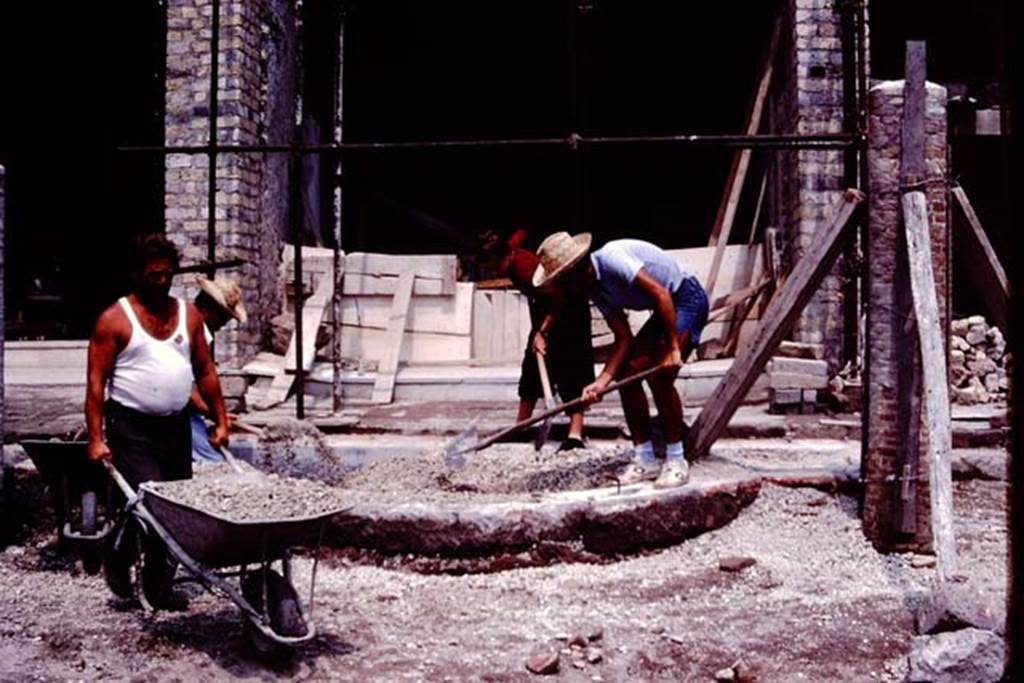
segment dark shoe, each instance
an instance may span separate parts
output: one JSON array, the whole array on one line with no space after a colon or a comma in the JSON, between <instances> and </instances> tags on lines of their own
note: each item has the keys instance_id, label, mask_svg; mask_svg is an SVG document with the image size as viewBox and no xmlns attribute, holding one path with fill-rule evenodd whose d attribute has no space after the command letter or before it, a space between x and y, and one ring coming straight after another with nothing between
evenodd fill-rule
<instances>
[{"instance_id":1,"label":"dark shoe","mask_svg":"<svg viewBox=\"0 0 1024 683\"><path fill-rule=\"evenodd\" d=\"M573 437L567 437L559 447L556 452L561 452L581 449L585 449L586 447L585 443L580 439Z\"/></svg>"},{"instance_id":2,"label":"dark shoe","mask_svg":"<svg viewBox=\"0 0 1024 683\"><path fill-rule=\"evenodd\" d=\"M129 599L134 596L132 581L132 563L127 561L116 553L108 553L103 562L103 574L106 584L113 594L122 599Z\"/></svg>"},{"instance_id":3,"label":"dark shoe","mask_svg":"<svg viewBox=\"0 0 1024 683\"><path fill-rule=\"evenodd\" d=\"M161 611L179 612L188 610L189 605L189 601L187 597L176 591L172 590L164 592L158 596L155 595L151 598L145 590L141 590L139 598L145 609L152 611L163 610Z\"/></svg>"}]
</instances>

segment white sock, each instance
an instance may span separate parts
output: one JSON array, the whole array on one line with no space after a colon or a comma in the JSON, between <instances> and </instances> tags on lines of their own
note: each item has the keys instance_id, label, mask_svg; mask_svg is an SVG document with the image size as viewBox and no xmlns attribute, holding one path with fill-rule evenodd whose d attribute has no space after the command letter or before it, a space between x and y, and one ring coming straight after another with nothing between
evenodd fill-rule
<instances>
[{"instance_id":1,"label":"white sock","mask_svg":"<svg viewBox=\"0 0 1024 683\"><path fill-rule=\"evenodd\" d=\"M683 460L685 463L684 456L684 451L682 442L671 443L666 444L666 461L679 460Z\"/></svg>"},{"instance_id":2,"label":"white sock","mask_svg":"<svg viewBox=\"0 0 1024 683\"><path fill-rule=\"evenodd\" d=\"M641 464L641 465L648 466L653 464L655 459L654 449L652 440L647 441L634 446L634 460Z\"/></svg>"}]
</instances>

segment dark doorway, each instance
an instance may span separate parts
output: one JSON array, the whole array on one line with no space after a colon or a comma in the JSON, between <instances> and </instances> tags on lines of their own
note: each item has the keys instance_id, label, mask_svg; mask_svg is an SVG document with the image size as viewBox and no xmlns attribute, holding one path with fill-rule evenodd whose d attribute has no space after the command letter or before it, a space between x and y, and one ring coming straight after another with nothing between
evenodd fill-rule
<instances>
[{"instance_id":1,"label":"dark doorway","mask_svg":"<svg viewBox=\"0 0 1024 683\"><path fill-rule=\"evenodd\" d=\"M0 111L0 162L7 167L6 291L8 340L85 338L98 311L126 289L124 254L132 236L143 231L163 231L163 157L117 153L116 146L163 144L163 131L166 10L164 0L113 0L101 3L64 3L60 4L9 2L0 4L0 87L4 104Z\"/></svg>"},{"instance_id":2,"label":"dark doorway","mask_svg":"<svg viewBox=\"0 0 1024 683\"><path fill-rule=\"evenodd\" d=\"M345 16L344 95L345 142L466 140L542 138L564 140L571 134L606 136L741 132L775 16L776 3L751 3L739 14L730 3L641 3L624 0L556 0L486 3L459 1L427 3L398 0L353 1ZM527 228L535 243L552 230L592 230L598 243L614 237L640 237L674 248L706 244L732 157L732 149L683 147L662 143L596 146L579 153L558 142L550 144L360 151L347 154L344 166L343 245L347 248L412 253L462 250L479 230Z\"/></svg>"}]
</instances>

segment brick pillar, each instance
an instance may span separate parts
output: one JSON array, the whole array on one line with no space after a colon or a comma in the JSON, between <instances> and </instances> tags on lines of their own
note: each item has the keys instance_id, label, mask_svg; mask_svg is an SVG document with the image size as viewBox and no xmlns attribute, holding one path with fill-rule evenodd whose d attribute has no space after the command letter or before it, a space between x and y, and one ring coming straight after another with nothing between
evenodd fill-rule
<instances>
[{"instance_id":1,"label":"brick pillar","mask_svg":"<svg viewBox=\"0 0 1024 683\"><path fill-rule=\"evenodd\" d=\"M280 287L277 276L280 253L280 236L287 224L279 219L287 210L287 176L278 170L281 155L231 154L217 158L216 218L216 259L243 258L251 262L245 267L224 272L240 281L251 321L243 327L233 323L217 335L217 362L223 368L236 367L255 354L270 317L280 305ZM294 83L294 51L279 46L294 44L293 3L288 0L222 0L220 14L218 141L225 144L290 143L295 101L281 109L279 91L269 92L268 85ZM166 144L171 145L206 145L209 137L208 128L212 0L168 0L166 116ZM178 247L185 262L207 258L207 155L167 155L165 169L165 228L168 236ZM178 281L175 294L192 298L199 292L191 275ZM281 88L286 96L295 89Z\"/></svg>"},{"instance_id":2,"label":"brick pillar","mask_svg":"<svg viewBox=\"0 0 1024 683\"><path fill-rule=\"evenodd\" d=\"M843 70L840 19L835 0L790 0L788 21L784 25L787 35L781 45L786 48L784 73L789 82L783 96L790 100L788 118L781 120L787 132L804 135L841 133L843 129ZM817 231L828 224L833 208L839 204L844 187L842 153L837 150L800 150L785 156L783 174L787 181L784 215L780 217L787 237L786 261L790 269L816 239ZM839 275L842 271L841 259L827 277L806 307L794 327L793 340L822 344L831 370L839 370L843 338L842 283Z\"/></svg>"},{"instance_id":3,"label":"brick pillar","mask_svg":"<svg viewBox=\"0 0 1024 683\"><path fill-rule=\"evenodd\" d=\"M869 220L867 245L868 305L866 338L868 408L863 467L866 481L863 522L865 533L878 549L930 549L931 535L928 483L927 438L920 416L901 412L901 392L915 393L922 402L920 355L915 345L916 328L907 328L908 283L900 284L907 256L900 213L900 148L904 81L890 81L872 87L869 97ZM946 89L927 83L926 158L930 228L937 295L944 328L948 328L949 276L949 241L947 213L947 170ZM905 449L917 477L908 484L916 494L913 515L907 523L910 528L900 531L895 522L897 500L902 486L887 479L897 474L900 449ZM909 381L899 380L901 360L909 365Z\"/></svg>"}]
</instances>

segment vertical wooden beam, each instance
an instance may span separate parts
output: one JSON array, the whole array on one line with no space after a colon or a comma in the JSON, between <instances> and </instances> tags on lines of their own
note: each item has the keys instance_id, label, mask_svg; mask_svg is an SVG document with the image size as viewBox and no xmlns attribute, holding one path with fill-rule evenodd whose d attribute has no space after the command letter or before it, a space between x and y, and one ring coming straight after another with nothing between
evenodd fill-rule
<instances>
[{"instance_id":1,"label":"vertical wooden beam","mask_svg":"<svg viewBox=\"0 0 1024 683\"><path fill-rule=\"evenodd\" d=\"M738 151L734 156L727 182L708 244L716 249L705 288L711 294L717 279L725 246L728 242L750 161L752 150L747 148ZM746 135L755 135L760 128L764 107L771 81L781 27L781 16L774 23L769 46L745 131Z\"/></svg>"},{"instance_id":2,"label":"vertical wooden beam","mask_svg":"<svg viewBox=\"0 0 1024 683\"><path fill-rule=\"evenodd\" d=\"M800 313L824 278L844 245L855 210L865 197L857 190L849 189L844 193L842 201L830 225L825 228L797 264L769 305L754 336L717 386L690 430L687 439L687 451L693 457L704 456L722 432L741 401L785 335L792 327Z\"/></svg>"},{"instance_id":3,"label":"vertical wooden beam","mask_svg":"<svg viewBox=\"0 0 1024 683\"><path fill-rule=\"evenodd\" d=\"M907 45L903 121L901 137L901 182L903 190L901 199L909 279L920 353L920 368L924 389L925 437L928 449L929 491L932 539L937 559L937 575L940 582L948 580L956 571L956 556L952 522L951 435L947 366L942 318L939 312L933 268L926 193L925 134L926 91L925 86L926 51L924 41L909 41ZM900 401L919 401L919 391L915 385L912 393L900 397ZM920 417L910 425L911 432L920 430ZM915 462L919 454L916 449L908 455Z\"/></svg>"}]
</instances>

